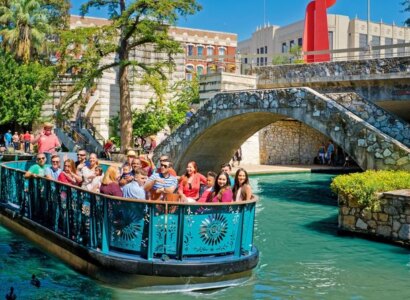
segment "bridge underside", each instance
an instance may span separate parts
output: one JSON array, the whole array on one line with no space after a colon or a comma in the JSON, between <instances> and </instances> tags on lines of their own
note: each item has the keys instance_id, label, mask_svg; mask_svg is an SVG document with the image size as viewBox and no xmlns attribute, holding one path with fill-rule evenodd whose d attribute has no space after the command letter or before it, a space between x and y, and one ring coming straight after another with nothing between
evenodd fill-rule
<instances>
[{"instance_id":1,"label":"bridge underside","mask_svg":"<svg viewBox=\"0 0 410 300\"><path fill-rule=\"evenodd\" d=\"M269 113L258 112L249 114L241 114L224 120L212 126L202 134L197 137L190 145L183 156L177 161L175 161L176 168L180 174L184 171L185 167L189 161L196 161L199 165L200 171L205 172L212 170L217 171L219 170L214 168L224 163L229 162L235 151L251 136L263 128L274 122L287 118L288 117L282 115Z\"/></svg>"}]
</instances>

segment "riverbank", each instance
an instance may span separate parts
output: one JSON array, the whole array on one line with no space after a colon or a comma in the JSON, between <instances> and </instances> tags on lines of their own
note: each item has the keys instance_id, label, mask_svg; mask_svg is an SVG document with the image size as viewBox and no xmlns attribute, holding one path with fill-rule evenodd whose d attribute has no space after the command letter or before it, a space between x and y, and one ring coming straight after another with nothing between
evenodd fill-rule
<instances>
[{"instance_id":1,"label":"riverbank","mask_svg":"<svg viewBox=\"0 0 410 300\"><path fill-rule=\"evenodd\" d=\"M287 173L332 173L330 174L337 173L343 173L356 172L361 170L357 167L353 168L349 167L349 168L329 166L325 165L241 165L240 167L245 169L250 175L278 174ZM238 168L237 166L232 168L232 174L234 174Z\"/></svg>"}]
</instances>

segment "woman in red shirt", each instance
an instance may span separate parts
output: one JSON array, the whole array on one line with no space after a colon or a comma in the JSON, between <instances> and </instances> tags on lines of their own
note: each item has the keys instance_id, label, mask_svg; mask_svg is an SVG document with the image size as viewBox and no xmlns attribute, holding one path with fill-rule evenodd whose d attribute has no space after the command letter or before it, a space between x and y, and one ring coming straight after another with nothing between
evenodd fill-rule
<instances>
[{"instance_id":1,"label":"woman in red shirt","mask_svg":"<svg viewBox=\"0 0 410 300\"><path fill-rule=\"evenodd\" d=\"M58 181L78 186L82 183L82 178L77 172L74 161L72 159L68 159L64 161L64 166L63 170L58 177Z\"/></svg>"},{"instance_id":2,"label":"woman in red shirt","mask_svg":"<svg viewBox=\"0 0 410 300\"><path fill-rule=\"evenodd\" d=\"M180 182L178 188L178 192L181 196L181 200L185 202L193 202L197 201L199 197L199 193L201 184L206 185L207 181L206 177L198 172L198 168L196 162L192 161L187 164L186 173L181 177Z\"/></svg>"}]
</instances>

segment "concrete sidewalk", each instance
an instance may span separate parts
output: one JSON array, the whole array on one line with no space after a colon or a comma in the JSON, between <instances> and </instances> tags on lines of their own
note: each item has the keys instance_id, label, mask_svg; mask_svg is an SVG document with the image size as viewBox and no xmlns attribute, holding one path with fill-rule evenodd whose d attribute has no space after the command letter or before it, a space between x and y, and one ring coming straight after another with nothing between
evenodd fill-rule
<instances>
[{"instance_id":1,"label":"concrete sidewalk","mask_svg":"<svg viewBox=\"0 0 410 300\"><path fill-rule=\"evenodd\" d=\"M354 171L358 171L358 168L345 168L338 166L337 167L324 165L240 165L240 167L245 169L249 174L265 174L296 173L303 172L307 173L314 172L337 172ZM232 168L232 173L234 174L238 168L237 166Z\"/></svg>"}]
</instances>

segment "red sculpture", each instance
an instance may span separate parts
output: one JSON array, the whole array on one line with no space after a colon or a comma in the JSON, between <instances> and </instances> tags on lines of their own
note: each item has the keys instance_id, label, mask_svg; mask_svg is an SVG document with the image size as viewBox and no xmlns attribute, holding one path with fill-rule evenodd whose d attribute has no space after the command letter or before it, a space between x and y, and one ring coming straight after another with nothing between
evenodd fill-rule
<instances>
[{"instance_id":1,"label":"red sculpture","mask_svg":"<svg viewBox=\"0 0 410 300\"><path fill-rule=\"evenodd\" d=\"M329 50L328 24L327 21L327 8L328 8L335 4L336 0L312 0L308 5L306 9L305 23L303 39L303 51L306 52L314 51ZM304 56L305 62L322 62L330 60L330 54L328 53L326 54L313 54Z\"/></svg>"}]
</instances>

